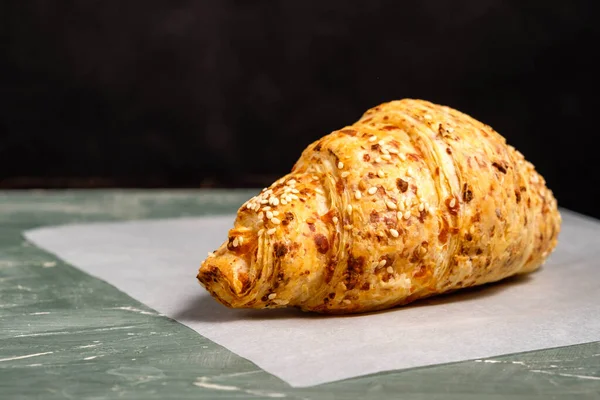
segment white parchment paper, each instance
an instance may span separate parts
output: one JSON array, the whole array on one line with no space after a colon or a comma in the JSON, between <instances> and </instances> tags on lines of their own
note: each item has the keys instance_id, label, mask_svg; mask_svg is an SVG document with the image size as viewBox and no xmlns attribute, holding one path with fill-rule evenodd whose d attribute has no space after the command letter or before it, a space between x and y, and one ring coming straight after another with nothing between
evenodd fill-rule
<instances>
[{"instance_id":1,"label":"white parchment paper","mask_svg":"<svg viewBox=\"0 0 600 400\"><path fill-rule=\"evenodd\" d=\"M214 301L196 281L195 276L201 260L225 238L234 216L75 225L34 229L24 233L27 239L84 271L109 283L150 307L178 321L296 387L309 386L384 371L439 364L600 340L600 222L563 210L563 225L558 248L541 270L529 276L452 295L433 298L408 307L368 315L322 317L291 310L230 310Z\"/></svg>"}]
</instances>

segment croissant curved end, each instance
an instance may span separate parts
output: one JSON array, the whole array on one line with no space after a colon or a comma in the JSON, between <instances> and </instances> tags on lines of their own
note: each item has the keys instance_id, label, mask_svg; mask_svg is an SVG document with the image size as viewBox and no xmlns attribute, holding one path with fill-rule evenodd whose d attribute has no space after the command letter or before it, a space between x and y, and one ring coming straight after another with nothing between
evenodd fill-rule
<instances>
[{"instance_id":1,"label":"croissant curved end","mask_svg":"<svg viewBox=\"0 0 600 400\"><path fill-rule=\"evenodd\" d=\"M322 270L319 263L305 261L319 258L327 259L333 233L319 215L326 201L323 195L316 192L318 182L310 175L299 173L282 178L240 207L233 229L229 230L228 239L218 249L202 262L197 278L203 287L221 303L233 308L274 308L299 305L307 300L315 287L320 285ZM325 220L333 216L325 215Z\"/></svg>"},{"instance_id":2,"label":"croissant curved end","mask_svg":"<svg viewBox=\"0 0 600 400\"><path fill-rule=\"evenodd\" d=\"M210 254L202 263L198 273L197 278L202 286L225 305L239 307L244 305L248 292L255 280L251 278L250 268L252 264L252 254L256 249L257 237L256 233L249 229L238 227L230 230L228 240L221 245L215 252Z\"/></svg>"}]
</instances>

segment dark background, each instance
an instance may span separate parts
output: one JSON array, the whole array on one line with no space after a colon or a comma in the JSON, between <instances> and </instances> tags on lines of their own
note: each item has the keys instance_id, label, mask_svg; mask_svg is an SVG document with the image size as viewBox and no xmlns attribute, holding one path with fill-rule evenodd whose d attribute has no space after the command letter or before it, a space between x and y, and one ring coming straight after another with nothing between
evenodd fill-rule
<instances>
[{"instance_id":1,"label":"dark background","mask_svg":"<svg viewBox=\"0 0 600 400\"><path fill-rule=\"evenodd\" d=\"M456 0L452 1L153 1L45 1L5 0L0 3L0 188L140 187L263 187L290 169L306 145L333 130L356 121L365 110L382 102L412 96L455 107L494 127L535 164L557 196L560 205L600 218L596 195L599 181L597 162L598 106L595 77L600 69L597 14L591 1Z\"/></svg>"}]
</instances>

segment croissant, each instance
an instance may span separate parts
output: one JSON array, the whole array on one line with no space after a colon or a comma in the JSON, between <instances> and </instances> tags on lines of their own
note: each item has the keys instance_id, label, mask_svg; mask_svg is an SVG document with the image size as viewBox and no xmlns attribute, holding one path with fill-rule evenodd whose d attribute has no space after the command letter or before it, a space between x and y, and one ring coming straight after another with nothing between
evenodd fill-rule
<instances>
[{"instance_id":1,"label":"croissant","mask_svg":"<svg viewBox=\"0 0 600 400\"><path fill-rule=\"evenodd\" d=\"M540 267L556 246L561 223L556 199L532 164L492 128L452 108L413 98L383 103L369 110L355 123L321 138L307 147L290 172L241 206L227 240L201 263L197 279L216 300L231 308L271 308L292 307L325 314L377 311L406 304L426 297L501 280L514 275L529 273Z\"/></svg>"}]
</instances>

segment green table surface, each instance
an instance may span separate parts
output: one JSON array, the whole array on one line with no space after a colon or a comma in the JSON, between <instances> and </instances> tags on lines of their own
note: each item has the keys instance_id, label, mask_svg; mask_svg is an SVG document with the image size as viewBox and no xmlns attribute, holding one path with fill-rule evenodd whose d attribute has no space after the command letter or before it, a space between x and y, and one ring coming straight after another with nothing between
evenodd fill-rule
<instances>
[{"instance_id":1,"label":"green table surface","mask_svg":"<svg viewBox=\"0 0 600 400\"><path fill-rule=\"evenodd\" d=\"M160 315L104 282L86 274L23 240L22 231L31 228L56 224L227 214L235 212L241 203L258 191L254 190L138 191L42 191L0 192L0 399L209 399L213 398L366 399L394 398L409 399L595 399L600 398L600 342L402 371L382 373L308 388L293 388L249 362L173 320Z\"/></svg>"}]
</instances>

